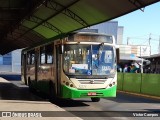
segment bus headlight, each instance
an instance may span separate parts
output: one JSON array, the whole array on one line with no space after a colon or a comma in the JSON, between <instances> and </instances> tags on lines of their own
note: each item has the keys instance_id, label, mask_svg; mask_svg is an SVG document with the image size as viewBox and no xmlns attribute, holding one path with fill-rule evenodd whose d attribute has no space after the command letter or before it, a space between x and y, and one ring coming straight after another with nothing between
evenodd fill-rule
<instances>
[{"instance_id":1,"label":"bus headlight","mask_svg":"<svg viewBox=\"0 0 160 120\"><path fill-rule=\"evenodd\" d=\"M75 87L74 86L71 82L65 82L66 85L71 87Z\"/></svg>"},{"instance_id":2,"label":"bus headlight","mask_svg":"<svg viewBox=\"0 0 160 120\"><path fill-rule=\"evenodd\" d=\"M70 87L73 87L73 84L70 84Z\"/></svg>"},{"instance_id":3,"label":"bus headlight","mask_svg":"<svg viewBox=\"0 0 160 120\"><path fill-rule=\"evenodd\" d=\"M115 73L115 69L111 69L110 72L111 74Z\"/></svg>"},{"instance_id":4,"label":"bus headlight","mask_svg":"<svg viewBox=\"0 0 160 120\"><path fill-rule=\"evenodd\" d=\"M69 86L69 82L66 82L66 85Z\"/></svg>"}]
</instances>

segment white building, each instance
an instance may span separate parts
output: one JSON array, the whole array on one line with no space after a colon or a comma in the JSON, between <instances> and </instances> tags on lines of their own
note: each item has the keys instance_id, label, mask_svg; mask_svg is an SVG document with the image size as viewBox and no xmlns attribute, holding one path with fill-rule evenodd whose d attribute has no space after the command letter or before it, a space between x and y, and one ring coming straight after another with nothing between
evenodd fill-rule
<instances>
[{"instance_id":1,"label":"white building","mask_svg":"<svg viewBox=\"0 0 160 120\"><path fill-rule=\"evenodd\" d=\"M123 29L125 29L121 26L118 26L118 21L110 21L106 22L92 26L88 29L98 29L98 33L103 33L107 34L114 35L116 42L116 44L122 44L123 40Z\"/></svg>"},{"instance_id":2,"label":"white building","mask_svg":"<svg viewBox=\"0 0 160 120\"><path fill-rule=\"evenodd\" d=\"M2 56L1 54L0 59L0 71L1 73L5 72L9 72L20 73L21 71L21 49L17 49L19 50L16 50Z\"/></svg>"}]
</instances>

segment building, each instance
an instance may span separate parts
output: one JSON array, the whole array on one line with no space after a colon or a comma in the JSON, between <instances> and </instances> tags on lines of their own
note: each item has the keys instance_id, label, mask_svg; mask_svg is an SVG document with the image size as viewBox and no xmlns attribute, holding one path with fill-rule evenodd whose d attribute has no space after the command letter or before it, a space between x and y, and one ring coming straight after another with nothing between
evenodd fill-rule
<instances>
[{"instance_id":1,"label":"building","mask_svg":"<svg viewBox=\"0 0 160 120\"><path fill-rule=\"evenodd\" d=\"M123 33L124 27L122 26L118 26L117 37L117 44L123 44Z\"/></svg>"},{"instance_id":2,"label":"building","mask_svg":"<svg viewBox=\"0 0 160 120\"><path fill-rule=\"evenodd\" d=\"M148 68L149 68L147 72L150 73L155 73L160 74L160 54L156 54L152 55L145 58L148 59L151 63Z\"/></svg>"},{"instance_id":3,"label":"building","mask_svg":"<svg viewBox=\"0 0 160 120\"><path fill-rule=\"evenodd\" d=\"M118 21L109 21L107 22L106 22L99 24L89 27L89 29L98 29L98 33L103 33L111 35L114 35L116 42L116 44L122 44L123 40L123 29L124 29L122 26L118 26Z\"/></svg>"},{"instance_id":4,"label":"building","mask_svg":"<svg viewBox=\"0 0 160 120\"><path fill-rule=\"evenodd\" d=\"M1 54L0 57L0 71L1 73L6 72L11 72L20 73L21 71L21 49L17 49L19 50L16 50L2 56Z\"/></svg>"},{"instance_id":5,"label":"building","mask_svg":"<svg viewBox=\"0 0 160 120\"><path fill-rule=\"evenodd\" d=\"M136 57L143 57L150 56L150 49L151 49L149 45L117 45L117 46L120 50L120 54L121 56L130 55L131 57L135 56Z\"/></svg>"}]
</instances>

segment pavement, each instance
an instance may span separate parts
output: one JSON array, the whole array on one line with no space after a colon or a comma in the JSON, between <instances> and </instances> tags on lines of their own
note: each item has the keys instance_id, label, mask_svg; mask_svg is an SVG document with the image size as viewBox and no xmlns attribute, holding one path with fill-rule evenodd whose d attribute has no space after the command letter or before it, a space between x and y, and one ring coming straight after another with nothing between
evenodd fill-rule
<instances>
[{"instance_id":1,"label":"pavement","mask_svg":"<svg viewBox=\"0 0 160 120\"><path fill-rule=\"evenodd\" d=\"M8 81L2 78L0 78L0 120L23 120L65 120L81 120L81 118L77 117L54 104L49 102L49 101L39 98L33 94L29 92L26 92L28 88L27 87L29 86L27 86L22 83L15 81Z\"/></svg>"},{"instance_id":2,"label":"pavement","mask_svg":"<svg viewBox=\"0 0 160 120\"><path fill-rule=\"evenodd\" d=\"M125 91L117 90L118 93L122 93L131 95L138 96L145 98L156 100L160 100L160 97L158 96L154 96L145 94L137 93L129 92Z\"/></svg>"}]
</instances>

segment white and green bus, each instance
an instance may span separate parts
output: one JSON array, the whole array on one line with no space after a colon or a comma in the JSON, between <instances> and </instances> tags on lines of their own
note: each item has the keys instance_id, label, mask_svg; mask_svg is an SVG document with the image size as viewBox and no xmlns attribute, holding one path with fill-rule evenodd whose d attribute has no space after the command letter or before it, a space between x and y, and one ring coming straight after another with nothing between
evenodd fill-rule
<instances>
[{"instance_id":1,"label":"white and green bus","mask_svg":"<svg viewBox=\"0 0 160 120\"><path fill-rule=\"evenodd\" d=\"M107 97L116 97L117 78L116 50L114 37L112 35L108 35L96 33L90 33L79 32L73 33L59 39L54 39L47 43L36 46L31 48L27 48L22 51L22 81L32 89L36 89L43 92L47 93L52 100L56 97L65 98L90 98L94 102L99 102L100 98Z\"/></svg>"}]
</instances>

